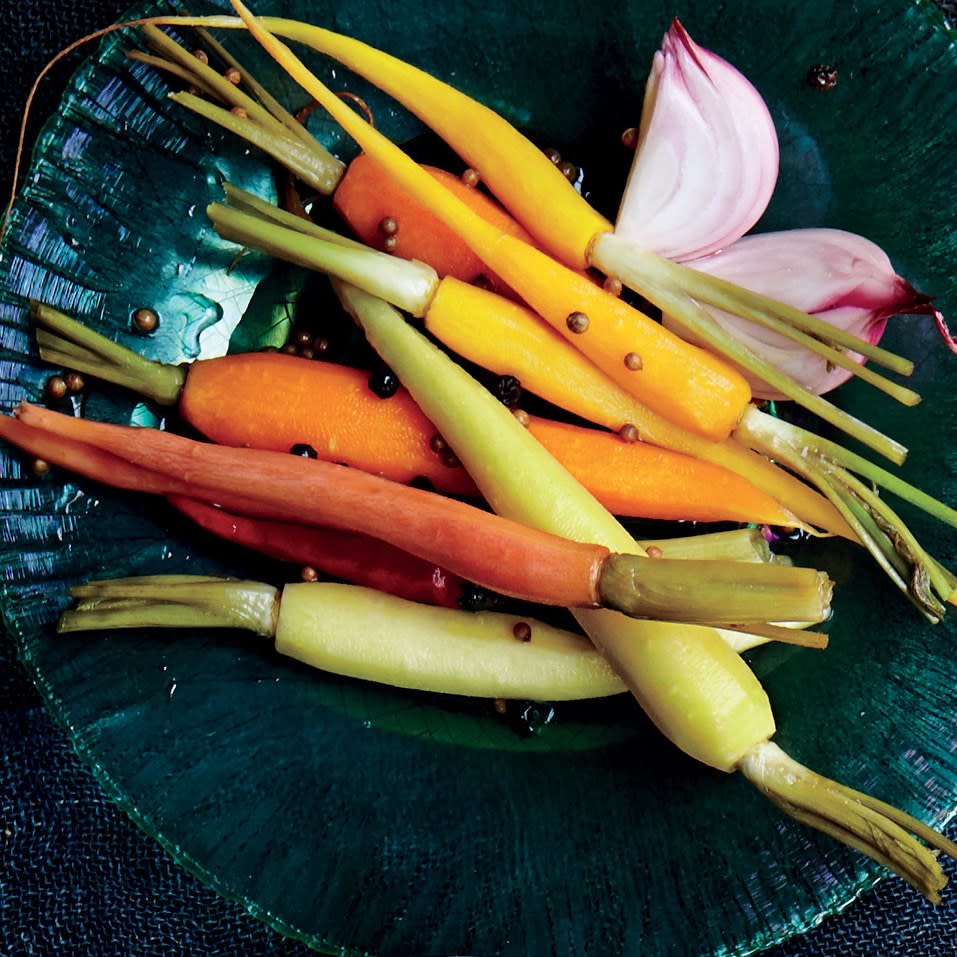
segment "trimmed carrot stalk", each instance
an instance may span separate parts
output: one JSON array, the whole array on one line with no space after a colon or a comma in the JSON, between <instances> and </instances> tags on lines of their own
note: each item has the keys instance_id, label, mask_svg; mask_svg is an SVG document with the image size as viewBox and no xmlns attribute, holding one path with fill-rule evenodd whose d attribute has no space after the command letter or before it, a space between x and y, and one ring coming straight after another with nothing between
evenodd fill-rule
<instances>
[{"instance_id":1,"label":"trimmed carrot stalk","mask_svg":"<svg viewBox=\"0 0 957 957\"><path fill-rule=\"evenodd\" d=\"M34 308L42 357L62 360L70 367L136 388L138 375L162 404L176 404L183 419L218 444L287 451L299 444L309 445L322 459L341 462L406 483L425 477L439 491L462 496L479 495L469 474L444 450L437 431L404 388L385 400L373 394L363 371L329 363L318 363L280 353L240 354L193 362L184 367L164 367L136 355L49 307L37 304ZM640 443L627 443L608 433L574 426L554 428L545 420L535 420L536 436L615 513L631 517L712 521L728 520L790 526L800 524L793 514L744 478L714 464ZM443 315L471 305L471 285L446 278L461 295L438 297ZM489 308L508 300L481 290L478 304ZM581 356L556 335L555 340L577 361ZM474 327L477 321L462 314L463 326ZM264 406L260 398L265 393L278 399ZM549 378L566 382L567 376L556 377L557 363ZM547 327L529 314L528 319L551 334ZM739 458L759 457L740 449ZM604 383L596 368L581 360ZM546 362L553 353L545 351L540 358Z\"/></svg>"},{"instance_id":2,"label":"trimmed carrot stalk","mask_svg":"<svg viewBox=\"0 0 957 957\"><path fill-rule=\"evenodd\" d=\"M167 497L171 504L201 528L228 542L249 548L269 557L311 567L319 572L412 601L453 608L460 607L465 599L468 583L440 567L372 537L350 532L244 515L189 497L175 495Z\"/></svg>"},{"instance_id":3,"label":"trimmed carrot stalk","mask_svg":"<svg viewBox=\"0 0 957 957\"><path fill-rule=\"evenodd\" d=\"M607 293L588 278L551 258L539 249L490 225L340 100L305 67L288 48L265 30L240 2L232 1L252 34L298 83L323 106L364 151L383 165L402 187L458 233L480 258L548 322L570 339L612 378L658 412L687 427L715 439L727 437L750 400L750 389L743 376L721 359L685 342L622 300ZM569 317L585 315L588 329L584 334L570 329Z\"/></svg>"},{"instance_id":4,"label":"trimmed carrot stalk","mask_svg":"<svg viewBox=\"0 0 957 957\"><path fill-rule=\"evenodd\" d=\"M645 558L637 545L610 565L607 547L545 533L461 502L333 464L253 449L232 449L198 442L156 430L92 422L24 403L16 413L27 424L95 445L132 463L188 483L261 504L294 520L373 535L491 590L532 601L576 607L610 606L629 615L642 615L647 611L693 621L713 618L716 597L723 599L723 621L766 621L769 606L784 619L818 621L827 615L831 584L825 576L810 569L782 569L774 565L739 563L740 588L728 589L728 564L720 561L689 561ZM639 590L629 585L621 567L633 564L641 568ZM689 574L699 585L690 595L683 583ZM662 596L671 590L675 592L672 603Z\"/></svg>"},{"instance_id":5,"label":"trimmed carrot stalk","mask_svg":"<svg viewBox=\"0 0 957 957\"><path fill-rule=\"evenodd\" d=\"M359 586L333 583L287 583L281 590L258 582L182 575L96 581L71 589L76 605L61 616L59 632L146 627L207 627L242 628L275 641L275 649L281 654L330 673L422 691L496 699L575 700L604 697L624 692L624 685L585 637L532 619L494 612L469 612L424 605Z\"/></svg>"},{"instance_id":6,"label":"trimmed carrot stalk","mask_svg":"<svg viewBox=\"0 0 957 957\"><path fill-rule=\"evenodd\" d=\"M805 769L771 742L775 727L767 695L743 660L732 654L714 629L629 619L600 610L579 610L575 616L621 676L651 719L675 744L692 756L724 772L738 770L788 813L831 834L892 868L933 901L947 880L932 847L957 858L957 846L911 816ZM544 451L493 398L447 356L403 322L394 309L338 282L337 288L382 356L399 373L426 413L443 429L484 493L505 514L519 515L539 527L585 536L616 548L629 537L610 515L594 509L583 489L551 463ZM571 521L577 505L581 511L580 523Z\"/></svg>"},{"instance_id":7,"label":"trimmed carrot stalk","mask_svg":"<svg viewBox=\"0 0 957 957\"><path fill-rule=\"evenodd\" d=\"M426 261L441 277L451 276L468 283L484 277L500 292L507 287L456 234L398 185L383 167L367 154L361 154L351 161L333 196L333 205L359 238L373 248L385 248L388 239L388 251L402 259ZM501 206L485 193L445 170L424 164L424 169L487 221L504 231L530 242L532 237Z\"/></svg>"}]
</instances>

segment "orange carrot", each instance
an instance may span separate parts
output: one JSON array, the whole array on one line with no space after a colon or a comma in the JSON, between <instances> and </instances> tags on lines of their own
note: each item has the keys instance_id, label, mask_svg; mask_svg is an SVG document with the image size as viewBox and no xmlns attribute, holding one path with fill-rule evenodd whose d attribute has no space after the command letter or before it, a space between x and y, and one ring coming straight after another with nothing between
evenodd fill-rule
<instances>
[{"instance_id":1,"label":"orange carrot","mask_svg":"<svg viewBox=\"0 0 957 957\"><path fill-rule=\"evenodd\" d=\"M440 491L465 495L479 494L467 473L448 452L441 452L437 431L404 388L385 401L375 396L367 386L367 375L359 370L272 353L233 356L191 364L179 407L185 419L216 443L286 451L297 443L309 443L322 458L340 461L405 482L424 476ZM794 526L794 516L745 479L717 466L642 443L629 443L610 433L534 419L531 431L611 512L630 517L708 521L739 521ZM270 394L284 396L280 415L265 415L260 398L264 389Z\"/></svg>"},{"instance_id":2,"label":"orange carrot","mask_svg":"<svg viewBox=\"0 0 957 957\"><path fill-rule=\"evenodd\" d=\"M693 515L697 521L736 521L791 526L796 522L791 514L744 479L725 469L680 453L673 453L639 441L628 441L611 433L530 416L528 428L546 449L612 513L621 516L634 516L634 502L641 501L641 517L681 520Z\"/></svg>"},{"instance_id":3,"label":"orange carrot","mask_svg":"<svg viewBox=\"0 0 957 957\"><path fill-rule=\"evenodd\" d=\"M438 490L452 495L478 497L478 490L405 388L383 400L368 387L368 374L353 368L277 353L240 354L198 361L183 367L157 366L47 306L34 307L41 356L133 388L142 380L144 393L162 404L176 404L183 419L216 443L288 452L298 445L309 447L320 458L349 465L405 483L424 477ZM587 472L576 470L583 484L620 515L632 517L741 521L791 526L799 523L792 513L745 478L674 451L657 450L643 444L629 444L608 433L573 427L542 431L546 446L562 463L581 441L594 457ZM459 316L464 328L475 328L475 321L462 311L471 308L473 293L527 314L502 297L447 277L436 300L440 316ZM597 384L584 379L582 393L602 386L601 374L554 333L556 343L600 377ZM550 376L575 386L565 367L574 368L574 362L557 362ZM541 350L540 360L562 357L548 348ZM739 459L758 458L737 445ZM528 320L552 334L536 317ZM274 398L264 404L263 394Z\"/></svg>"},{"instance_id":4,"label":"orange carrot","mask_svg":"<svg viewBox=\"0 0 957 957\"><path fill-rule=\"evenodd\" d=\"M453 276L465 282L473 282L480 277L488 278L493 288L502 291L506 286L458 236L396 183L384 168L367 154L361 154L351 161L333 196L333 205L359 238L369 246L385 249L404 259L418 259L429 264L441 276ZM530 235L502 207L485 193L445 170L432 166L422 166L484 219L504 231L530 242Z\"/></svg>"},{"instance_id":5,"label":"orange carrot","mask_svg":"<svg viewBox=\"0 0 957 957\"><path fill-rule=\"evenodd\" d=\"M280 353L237 354L190 364L178 408L184 419L209 438L220 444L288 452L296 444L310 445L321 459L347 464L406 484L423 477L448 494L478 496L473 482L458 462L444 453L435 438L436 430L403 388L387 399L378 398L368 386L368 372L336 364L312 361ZM264 404L263 395L272 397Z\"/></svg>"},{"instance_id":6,"label":"orange carrot","mask_svg":"<svg viewBox=\"0 0 957 957\"><path fill-rule=\"evenodd\" d=\"M827 610L831 585L825 576L813 570L759 563L653 558L633 552L615 555L603 545L561 537L442 496L399 484L354 469L269 451L225 448L155 430L95 422L24 404L15 413L28 426L87 445L150 471L153 491L163 477L171 480L163 495L195 483L205 501L220 493L262 507L274 517L371 535L493 591L539 603L591 609L602 606L631 616L704 623L715 621L765 625L773 614L793 620L820 620ZM16 439L13 430L0 425L0 438Z\"/></svg>"}]
</instances>

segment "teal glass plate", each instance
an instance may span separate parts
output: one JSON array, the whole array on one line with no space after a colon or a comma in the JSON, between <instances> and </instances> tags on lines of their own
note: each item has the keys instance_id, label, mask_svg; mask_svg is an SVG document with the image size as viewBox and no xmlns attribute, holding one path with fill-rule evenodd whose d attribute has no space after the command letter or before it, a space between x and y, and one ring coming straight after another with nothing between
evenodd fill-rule
<instances>
[{"instance_id":1,"label":"teal glass plate","mask_svg":"<svg viewBox=\"0 0 957 957\"><path fill-rule=\"evenodd\" d=\"M866 859L783 817L744 781L697 766L660 739L628 699L564 708L540 735L522 735L487 703L442 700L333 678L295 666L241 635L146 631L57 637L53 629L71 583L93 577L211 569L274 579L283 572L226 550L190 530L165 505L56 474L39 480L13 450L0 451L0 546L4 621L36 683L111 797L191 871L283 932L339 955L716 955L749 953L798 933L845 905L882 876ZM619 131L637 121L650 57L675 13L697 40L734 60L765 93L782 135L782 177L763 226L832 225L864 233L886 247L901 272L957 314L954 219L957 76L954 41L931 3L638 2L603 6L564 0L441 4L272 0L257 9L321 21L428 67L550 140L615 156L595 190L612 196L620 185ZM203 212L226 178L272 196L271 170L223 134L208 132L165 100L166 83L122 53L134 37L112 37L80 72L42 137L0 257L0 405L42 399L48 370L37 360L24 300L42 297L156 359L189 360L268 339L276 276L259 256L239 260L210 230ZM766 648L752 658L774 702L781 744L807 765L943 826L957 806L954 626L928 627L860 553L838 542L820 542L804 552L840 582L827 652ZM955 501L957 361L941 347L926 317L895 319L886 341L915 359L923 406L907 412L857 385L842 390L840 402L911 445L904 475L941 499ZM93 386L65 404L96 418L153 422L153 412L117 390ZM339 68L334 84L366 95L381 128L402 141L418 134L417 125ZM902 508L933 554L957 567L954 533ZM130 315L142 305L158 309L161 325L151 336L135 333ZM812 90L805 76L819 62L839 69L834 90ZM275 69L250 48L243 58L289 96ZM316 133L347 155L331 126L314 119Z\"/></svg>"}]
</instances>

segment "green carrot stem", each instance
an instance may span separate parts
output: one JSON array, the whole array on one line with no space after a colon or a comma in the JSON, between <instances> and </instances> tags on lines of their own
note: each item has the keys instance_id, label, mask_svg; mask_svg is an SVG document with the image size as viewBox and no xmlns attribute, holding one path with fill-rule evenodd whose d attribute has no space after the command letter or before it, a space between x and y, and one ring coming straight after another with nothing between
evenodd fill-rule
<instances>
[{"instance_id":1,"label":"green carrot stem","mask_svg":"<svg viewBox=\"0 0 957 957\"><path fill-rule=\"evenodd\" d=\"M683 594L688 594L687 611L682 620L712 623L719 622L767 622L774 602L780 602L772 614L777 620L820 621L830 606L833 585L825 574L813 569L774 564L759 564L760 574L753 576L742 574L741 565L717 561L696 561L691 565L632 555L611 554L606 561L598 584L603 603L627 612L633 603L641 616L652 618L673 618L675 606L681 607Z\"/></svg>"},{"instance_id":2,"label":"green carrot stem","mask_svg":"<svg viewBox=\"0 0 957 957\"><path fill-rule=\"evenodd\" d=\"M172 406L177 403L185 380L185 369L179 366L161 364L143 357L121 345L110 340L46 304L31 302L31 315L39 327L37 338L42 358L46 361L89 374L133 390L163 406Z\"/></svg>"},{"instance_id":3,"label":"green carrot stem","mask_svg":"<svg viewBox=\"0 0 957 957\"><path fill-rule=\"evenodd\" d=\"M715 626L720 628L727 642L733 647L738 647L731 636L740 635L744 638L749 637L759 637L767 641L774 641L779 643L821 650L827 648L829 638L827 634L802 627L791 627L769 623L759 623L719 622L715 621ZM738 649L743 651L755 646L752 642L745 646Z\"/></svg>"},{"instance_id":4,"label":"green carrot stem","mask_svg":"<svg viewBox=\"0 0 957 957\"><path fill-rule=\"evenodd\" d=\"M753 440L766 447L769 441L773 443L775 434L795 448L812 447L828 458L882 487L948 525L957 528L957 510L948 506L878 465L832 441L780 419L770 416L756 408L750 408L742 418L735 432L736 437L748 444Z\"/></svg>"},{"instance_id":5,"label":"green carrot stem","mask_svg":"<svg viewBox=\"0 0 957 957\"><path fill-rule=\"evenodd\" d=\"M247 94L234 83L185 49L156 26L146 25L143 30L149 44L162 55L158 58L149 58L134 51L130 56L161 69L175 68L177 74L185 74L191 83L208 92L237 112L221 108L190 93L173 93L171 99L251 142L294 171L303 181L323 194L333 193L346 167L313 137L218 44L218 49L240 73L243 81L253 89L261 103Z\"/></svg>"},{"instance_id":6,"label":"green carrot stem","mask_svg":"<svg viewBox=\"0 0 957 957\"><path fill-rule=\"evenodd\" d=\"M156 627L189 627L193 626L246 629L265 637L274 636L278 616L279 591L271 586L228 578L182 575L161 575L144 578L117 579L106 582L94 582L73 587L69 594L79 600L75 609L64 613L57 628L59 632L105 628Z\"/></svg>"},{"instance_id":7,"label":"green carrot stem","mask_svg":"<svg viewBox=\"0 0 957 957\"><path fill-rule=\"evenodd\" d=\"M631 262L637 278L659 274L697 300L754 321L787 335L784 329L801 330L823 343L833 343L845 349L849 349L901 375L911 375L915 363L876 344L870 343L815 316L756 292L745 289L719 277L696 270L692 266L673 262L635 245L630 241L612 233L602 236L593 248L595 265L601 268L600 260L616 266ZM796 337L794 341L805 341Z\"/></svg>"},{"instance_id":8,"label":"green carrot stem","mask_svg":"<svg viewBox=\"0 0 957 957\"><path fill-rule=\"evenodd\" d=\"M290 170L304 183L320 192L330 192L330 174L323 159L317 160L314 152L290 135L279 125L272 129L258 125L249 118L233 112L188 92L170 93L170 99L245 140L265 153Z\"/></svg>"},{"instance_id":9,"label":"green carrot stem","mask_svg":"<svg viewBox=\"0 0 957 957\"><path fill-rule=\"evenodd\" d=\"M277 99L261 84L257 81L254 75L205 29L199 27L196 32L202 42L224 62L240 72L242 85L248 87L257 100L294 135L301 139L319 154L324 154L328 162L331 175L337 165L344 170L344 165L320 143L316 139L297 118L281 105Z\"/></svg>"},{"instance_id":10,"label":"green carrot stem","mask_svg":"<svg viewBox=\"0 0 957 957\"><path fill-rule=\"evenodd\" d=\"M359 241L327 228L286 210L230 182L224 182L223 189L229 208L277 225L283 226L309 236L348 248L367 251L370 247Z\"/></svg>"},{"instance_id":11,"label":"green carrot stem","mask_svg":"<svg viewBox=\"0 0 957 957\"><path fill-rule=\"evenodd\" d=\"M938 862L935 850L957 859L957 845L912 816L884 802L819 775L795 761L772 742L766 742L753 748L739 765L741 772L786 813L863 852L902 877L933 903L940 903L940 892L947 880ZM915 837L931 846L923 846Z\"/></svg>"},{"instance_id":12,"label":"green carrot stem","mask_svg":"<svg viewBox=\"0 0 957 957\"><path fill-rule=\"evenodd\" d=\"M641 540L640 544L646 552L659 547L664 556L670 558L706 559L731 561L764 562L785 561L781 557L773 554L768 541L758 527L747 527L738 529L657 540Z\"/></svg>"},{"instance_id":13,"label":"green carrot stem","mask_svg":"<svg viewBox=\"0 0 957 957\"><path fill-rule=\"evenodd\" d=\"M615 241L614 233L602 233L592 246L593 254L601 258L604 268L627 284L631 284L664 312L739 366L748 370L780 392L829 423L898 464L904 460L907 451L904 446L820 396L812 393L749 350L719 325L672 274L668 261L631 245Z\"/></svg>"},{"instance_id":14,"label":"green carrot stem","mask_svg":"<svg viewBox=\"0 0 957 957\"><path fill-rule=\"evenodd\" d=\"M802 442L793 443L786 430L768 424L779 421L763 416L744 420L748 424L741 438L751 447L765 453L808 480L832 501L854 530L861 542L893 581L931 622L937 623L945 612L942 602L950 601L953 591L953 577L924 551L902 520L883 499L873 493L847 470L812 445Z\"/></svg>"},{"instance_id":15,"label":"green carrot stem","mask_svg":"<svg viewBox=\"0 0 957 957\"><path fill-rule=\"evenodd\" d=\"M307 268L323 271L360 286L371 294L383 299L416 316L423 316L440 280L434 270L422 263L399 259L386 253L362 247L358 248L328 241L253 215L219 204L210 204L207 212L217 231L222 237Z\"/></svg>"}]
</instances>

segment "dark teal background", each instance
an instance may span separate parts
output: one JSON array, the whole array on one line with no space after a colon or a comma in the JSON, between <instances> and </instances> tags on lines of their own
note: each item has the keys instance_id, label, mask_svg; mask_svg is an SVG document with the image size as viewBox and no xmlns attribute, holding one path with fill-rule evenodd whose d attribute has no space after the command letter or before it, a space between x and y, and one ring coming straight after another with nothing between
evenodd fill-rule
<instances>
[{"instance_id":1,"label":"dark teal background","mask_svg":"<svg viewBox=\"0 0 957 957\"><path fill-rule=\"evenodd\" d=\"M135 954L307 954L307 950L278 936L238 907L215 896L172 861L112 806L88 771L75 759L63 734L51 722L5 641L0 659L0 875L0 951L11 954L32 953ZM881 955L957 954L957 895L952 893L943 909L932 910L896 881L887 881L840 916L798 940L767 952L777 957L810 957L814 955ZM116 18L123 6L104 2L81 4L37 1L24 20L23 8L0 7L3 38L0 48L0 87L5 93L7 107L0 116L1 167L8 176L17 110L32 75L52 51L84 31ZM67 75L62 69L39 102L38 118L55 107L57 86Z\"/></svg>"}]
</instances>

